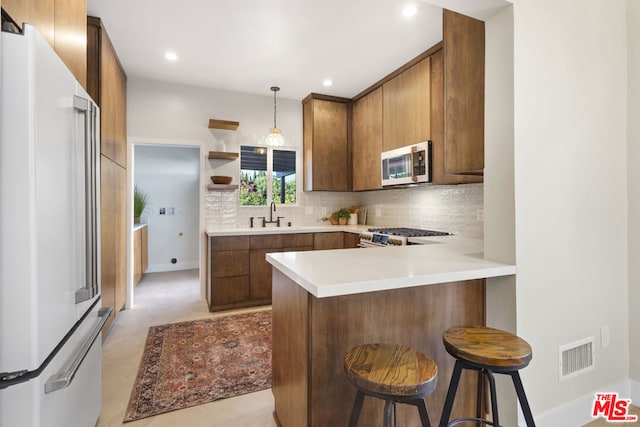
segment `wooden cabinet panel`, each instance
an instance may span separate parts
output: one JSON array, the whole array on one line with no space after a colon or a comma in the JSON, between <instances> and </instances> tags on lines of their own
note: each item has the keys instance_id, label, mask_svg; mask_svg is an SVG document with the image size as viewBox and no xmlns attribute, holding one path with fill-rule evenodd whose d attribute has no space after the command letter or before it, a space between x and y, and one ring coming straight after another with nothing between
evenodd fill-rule
<instances>
[{"instance_id":1,"label":"wooden cabinet panel","mask_svg":"<svg viewBox=\"0 0 640 427\"><path fill-rule=\"evenodd\" d=\"M87 88L87 49L86 0L54 0L54 47L56 52L71 71L82 86Z\"/></svg>"},{"instance_id":2,"label":"wooden cabinet panel","mask_svg":"<svg viewBox=\"0 0 640 427\"><path fill-rule=\"evenodd\" d=\"M313 247L313 233L300 233L296 234L282 234L282 246L286 248Z\"/></svg>"},{"instance_id":3,"label":"wooden cabinet panel","mask_svg":"<svg viewBox=\"0 0 640 427\"><path fill-rule=\"evenodd\" d=\"M134 269L134 275L133 280L134 286L138 283L142 276L142 259L141 255L142 249L142 230L139 229L134 232L134 247L133 251L134 253L133 259Z\"/></svg>"},{"instance_id":4,"label":"wooden cabinet panel","mask_svg":"<svg viewBox=\"0 0 640 427\"><path fill-rule=\"evenodd\" d=\"M102 155L101 158L101 180L100 187L101 207L100 211L101 219L101 270L102 306L114 308L109 324L121 309L126 300L126 208L126 170Z\"/></svg>"},{"instance_id":5,"label":"wooden cabinet panel","mask_svg":"<svg viewBox=\"0 0 640 427\"><path fill-rule=\"evenodd\" d=\"M274 249L282 248L283 244L282 242L283 236L279 234L272 234L270 235L258 235L250 237L250 246L252 250L257 249L276 248Z\"/></svg>"},{"instance_id":6,"label":"wooden cabinet panel","mask_svg":"<svg viewBox=\"0 0 640 427\"><path fill-rule=\"evenodd\" d=\"M314 238L314 250L341 249L344 247L344 238L342 232L328 232L324 233L315 233Z\"/></svg>"},{"instance_id":7,"label":"wooden cabinet panel","mask_svg":"<svg viewBox=\"0 0 640 427\"><path fill-rule=\"evenodd\" d=\"M99 18L87 17L88 28L87 51L87 68L89 72L87 76L87 89L89 93L101 108L101 153L125 168L127 164L126 151L126 75L106 31Z\"/></svg>"},{"instance_id":8,"label":"wooden cabinet panel","mask_svg":"<svg viewBox=\"0 0 640 427\"><path fill-rule=\"evenodd\" d=\"M250 248L250 241L249 236L217 236L215 237L211 237L211 250L214 251L247 250Z\"/></svg>"},{"instance_id":9,"label":"wooden cabinet panel","mask_svg":"<svg viewBox=\"0 0 640 427\"><path fill-rule=\"evenodd\" d=\"M360 235L356 233L343 232L344 235L343 246L345 249L352 248L357 248L360 241Z\"/></svg>"},{"instance_id":10,"label":"wooden cabinet panel","mask_svg":"<svg viewBox=\"0 0 640 427\"><path fill-rule=\"evenodd\" d=\"M250 286L250 298L253 300L266 300L271 301L272 293L272 266L266 260L266 254L270 252L280 252L282 249L260 249L258 250L251 250Z\"/></svg>"},{"instance_id":11,"label":"wooden cabinet panel","mask_svg":"<svg viewBox=\"0 0 640 427\"><path fill-rule=\"evenodd\" d=\"M427 57L387 82L383 86L383 151L394 149L430 139L430 59Z\"/></svg>"},{"instance_id":12,"label":"wooden cabinet panel","mask_svg":"<svg viewBox=\"0 0 640 427\"><path fill-rule=\"evenodd\" d=\"M340 98L327 97L317 98L312 94L303 100L303 179L304 191L348 191L351 187L351 167L348 133L349 100Z\"/></svg>"},{"instance_id":13,"label":"wooden cabinet panel","mask_svg":"<svg viewBox=\"0 0 640 427\"><path fill-rule=\"evenodd\" d=\"M452 184L482 182L483 180L482 176L463 175L451 174L445 172L445 158L444 154L445 146L444 123L444 63L443 52L442 49L431 55L431 129L432 151L432 180L433 184Z\"/></svg>"},{"instance_id":14,"label":"wooden cabinet panel","mask_svg":"<svg viewBox=\"0 0 640 427\"><path fill-rule=\"evenodd\" d=\"M53 48L54 44L54 25L55 19L54 4L54 0L2 0L2 8L15 22L21 29L24 22L33 25L48 42Z\"/></svg>"},{"instance_id":15,"label":"wooden cabinet panel","mask_svg":"<svg viewBox=\"0 0 640 427\"><path fill-rule=\"evenodd\" d=\"M367 95L359 99L353 104L352 121L352 138L353 190L357 191L381 189L381 165L382 139L383 135L382 126L383 105L382 100L382 86Z\"/></svg>"},{"instance_id":16,"label":"wooden cabinet panel","mask_svg":"<svg viewBox=\"0 0 640 427\"><path fill-rule=\"evenodd\" d=\"M249 275L250 270L249 267L250 264L249 251L216 251L211 253L211 260L212 278L223 277L227 277Z\"/></svg>"},{"instance_id":17,"label":"wooden cabinet panel","mask_svg":"<svg viewBox=\"0 0 640 427\"><path fill-rule=\"evenodd\" d=\"M148 266L148 227L143 227L141 230L141 275L147 270Z\"/></svg>"},{"instance_id":18,"label":"wooden cabinet panel","mask_svg":"<svg viewBox=\"0 0 640 427\"><path fill-rule=\"evenodd\" d=\"M241 276L239 277L234 277L214 278L211 282L211 292L212 300L216 306L228 305L232 304L241 303L249 299L249 276ZM211 306L213 309L214 305Z\"/></svg>"},{"instance_id":19,"label":"wooden cabinet panel","mask_svg":"<svg viewBox=\"0 0 640 427\"><path fill-rule=\"evenodd\" d=\"M484 166L484 85L485 31L483 22L448 10L443 10L444 84L444 126L445 144L444 156L445 172L450 174L461 173L482 174Z\"/></svg>"}]
</instances>

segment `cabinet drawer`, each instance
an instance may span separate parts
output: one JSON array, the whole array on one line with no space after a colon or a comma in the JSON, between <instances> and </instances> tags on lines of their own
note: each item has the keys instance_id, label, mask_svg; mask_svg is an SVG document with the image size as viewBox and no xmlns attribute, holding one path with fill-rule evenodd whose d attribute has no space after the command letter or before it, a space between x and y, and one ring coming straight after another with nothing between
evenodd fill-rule
<instances>
[{"instance_id":1,"label":"cabinet drawer","mask_svg":"<svg viewBox=\"0 0 640 427\"><path fill-rule=\"evenodd\" d=\"M282 247L287 248L292 248L313 246L313 233L299 233L295 234L286 234L282 235Z\"/></svg>"},{"instance_id":2,"label":"cabinet drawer","mask_svg":"<svg viewBox=\"0 0 640 427\"><path fill-rule=\"evenodd\" d=\"M242 250L249 250L249 236L219 236L217 237L211 237L211 251L219 251Z\"/></svg>"},{"instance_id":3,"label":"cabinet drawer","mask_svg":"<svg viewBox=\"0 0 640 427\"><path fill-rule=\"evenodd\" d=\"M238 277L217 278L211 280L211 305L212 307L220 305L238 303L243 302L249 299L249 276L240 276Z\"/></svg>"},{"instance_id":4,"label":"cabinet drawer","mask_svg":"<svg viewBox=\"0 0 640 427\"><path fill-rule=\"evenodd\" d=\"M211 257L211 278L227 277L249 275L249 250L243 251L220 251L212 252Z\"/></svg>"},{"instance_id":5,"label":"cabinet drawer","mask_svg":"<svg viewBox=\"0 0 640 427\"><path fill-rule=\"evenodd\" d=\"M325 233L315 233L314 242L314 250L342 249L344 247L343 232L327 232Z\"/></svg>"},{"instance_id":6,"label":"cabinet drawer","mask_svg":"<svg viewBox=\"0 0 640 427\"><path fill-rule=\"evenodd\" d=\"M251 236L251 249L278 249L283 247L283 235L279 234L272 234L268 235L259 235Z\"/></svg>"}]
</instances>

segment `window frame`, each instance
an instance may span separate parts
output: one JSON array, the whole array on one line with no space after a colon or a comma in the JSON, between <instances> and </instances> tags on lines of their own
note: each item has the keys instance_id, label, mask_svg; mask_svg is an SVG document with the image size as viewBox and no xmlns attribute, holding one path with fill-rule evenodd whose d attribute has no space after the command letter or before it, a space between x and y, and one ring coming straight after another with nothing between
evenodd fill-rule
<instances>
[{"instance_id":1,"label":"window frame","mask_svg":"<svg viewBox=\"0 0 640 427\"><path fill-rule=\"evenodd\" d=\"M240 197L238 197L238 203L241 208L252 208L265 206L266 207L270 205L273 200L280 207L294 207L299 206L300 194L299 163L299 148L287 146L279 147L273 147L262 144L240 144L240 148L239 177L242 177L242 146L250 147L263 148L267 150L267 159L266 182L267 192L265 205L242 205L240 202ZM284 204L274 200L273 189L273 162L274 150L283 151L291 151L295 153L295 164L296 186L296 202L291 204Z\"/></svg>"}]
</instances>

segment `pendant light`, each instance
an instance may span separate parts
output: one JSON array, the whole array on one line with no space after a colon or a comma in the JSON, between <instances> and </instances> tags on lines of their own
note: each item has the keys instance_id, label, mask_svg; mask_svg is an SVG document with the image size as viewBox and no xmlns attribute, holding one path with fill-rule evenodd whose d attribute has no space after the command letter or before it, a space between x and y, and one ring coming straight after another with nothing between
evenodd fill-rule
<instances>
[{"instance_id":1,"label":"pendant light","mask_svg":"<svg viewBox=\"0 0 640 427\"><path fill-rule=\"evenodd\" d=\"M277 127L276 122L276 94L281 88L274 86L270 88L274 93L274 125L269 134L265 139L266 145L273 147L279 147L285 145L285 140L280 131Z\"/></svg>"}]
</instances>

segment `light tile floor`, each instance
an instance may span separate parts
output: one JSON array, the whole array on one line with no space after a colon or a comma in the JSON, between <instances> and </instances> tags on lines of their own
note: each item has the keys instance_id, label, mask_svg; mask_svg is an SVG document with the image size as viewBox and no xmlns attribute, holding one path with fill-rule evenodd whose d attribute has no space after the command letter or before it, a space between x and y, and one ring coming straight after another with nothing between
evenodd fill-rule
<instances>
[{"instance_id":1,"label":"light tile floor","mask_svg":"<svg viewBox=\"0 0 640 427\"><path fill-rule=\"evenodd\" d=\"M630 408L629 413L638 416L639 421L631 423L632 422L618 423L620 422L613 423L615 422L607 422L604 418L600 418L593 421L585 425L584 427L601 427L614 426L616 425L622 427L640 426L640 409L636 406L631 405Z\"/></svg>"},{"instance_id":2,"label":"light tile floor","mask_svg":"<svg viewBox=\"0 0 640 427\"><path fill-rule=\"evenodd\" d=\"M102 409L97 427L112 427L121 425L138 369L149 326L232 314L231 312L221 313L209 313L205 301L200 299L200 288L197 270L145 274L135 289L135 305L133 309L121 311L103 341L103 364ZM124 424L128 427L172 427L176 426L187 427L271 427L275 426L272 416L274 405L271 389L167 413ZM247 312L252 310L239 310L232 313Z\"/></svg>"}]
</instances>

